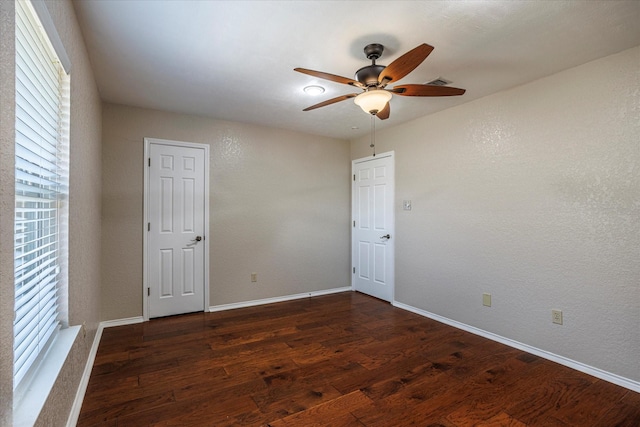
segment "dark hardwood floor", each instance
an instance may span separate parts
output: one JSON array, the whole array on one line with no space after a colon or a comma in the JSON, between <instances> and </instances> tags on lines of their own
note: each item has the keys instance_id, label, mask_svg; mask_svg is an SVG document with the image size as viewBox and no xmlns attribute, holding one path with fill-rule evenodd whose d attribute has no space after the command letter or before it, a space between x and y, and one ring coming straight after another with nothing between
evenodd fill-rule
<instances>
[{"instance_id":1,"label":"dark hardwood floor","mask_svg":"<svg viewBox=\"0 0 640 427\"><path fill-rule=\"evenodd\" d=\"M451 427L474 426L640 426L640 394L512 348L402 310L360 293L345 293L215 313L198 313L153 320L146 323L105 329L102 338L79 419L78 426L395 426Z\"/></svg>"}]
</instances>

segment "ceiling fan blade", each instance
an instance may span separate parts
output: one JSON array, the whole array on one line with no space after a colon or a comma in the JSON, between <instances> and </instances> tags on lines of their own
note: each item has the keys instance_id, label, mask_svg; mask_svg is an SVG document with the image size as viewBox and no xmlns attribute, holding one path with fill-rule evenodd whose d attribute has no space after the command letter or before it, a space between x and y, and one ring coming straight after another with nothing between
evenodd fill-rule
<instances>
[{"instance_id":1,"label":"ceiling fan blade","mask_svg":"<svg viewBox=\"0 0 640 427\"><path fill-rule=\"evenodd\" d=\"M361 83L355 80L340 76L328 73L322 72L301 68L294 68L294 71L320 78L328 80L339 83L346 84L357 87L361 88L365 87Z\"/></svg>"},{"instance_id":2,"label":"ceiling fan blade","mask_svg":"<svg viewBox=\"0 0 640 427\"><path fill-rule=\"evenodd\" d=\"M423 84L408 84L394 87L391 91L395 94L403 96L456 96L464 94L466 90L458 88L443 86Z\"/></svg>"},{"instance_id":3,"label":"ceiling fan blade","mask_svg":"<svg viewBox=\"0 0 640 427\"><path fill-rule=\"evenodd\" d=\"M378 78L379 83L383 87L391 81L397 81L401 79L412 71L424 61L434 48L427 44L423 43L395 60L384 69L380 74Z\"/></svg>"},{"instance_id":4,"label":"ceiling fan blade","mask_svg":"<svg viewBox=\"0 0 640 427\"><path fill-rule=\"evenodd\" d=\"M359 94L352 94L344 95L337 97L333 98L322 102L311 106L304 109L303 111L308 111L329 105L348 99L355 97Z\"/></svg>"},{"instance_id":5,"label":"ceiling fan blade","mask_svg":"<svg viewBox=\"0 0 640 427\"><path fill-rule=\"evenodd\" d=\"M390 104L391 103L387 102L386 106L380 111L375 115L381 120L385 120L389 118L390 112Z\"/></svg>"}]
</instances>

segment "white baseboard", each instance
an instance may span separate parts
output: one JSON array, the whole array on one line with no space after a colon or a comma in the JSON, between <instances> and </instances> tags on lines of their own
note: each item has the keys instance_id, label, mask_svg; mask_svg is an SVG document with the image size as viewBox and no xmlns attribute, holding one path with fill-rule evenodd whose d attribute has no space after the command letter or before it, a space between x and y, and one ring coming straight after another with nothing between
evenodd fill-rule
<instances>
[{"instance_id":1,"label":"white baseboard","mask_svg":"<svg viewBox=\"0 0 640 427\"><path fill-rule=\"evenodd\" d=\"M88 357L76 394L66 425L68 427L75 427L77 424L86 390L87 388L91 372L97 352L103 329L102 325L99 325L94 338Z\"/></svg>"},{"instance_id":2,"label":"white baseboard","mask_svg":"<svg viewBox=\"0 0 640 427\"><path fill-rule=\"evenodd\" d=\"M144 318L141 316L137 316L135 317L126 318L120 319L110 320L101 322L100 325L103 328L113 327L133 324L142 323L144 322Z\"/></svg>"},{"instance_id":3,"label":"white baseboard","mask_svg":"<svg viewBox=\"0 0 640 427\"><path fill-rule=\"evenodd\" d=\"M585 364L520 342L447 318L400 302L394 301L392 304L397 307L457 328L489 339L532 354L607 381L636 392L640 392L640 382L623 377Z\"/></svg>"},{"instance_id":4,"label":"white baseboard","mask_svg":"<svg viewBox=\"0 0 640 427\"><path fill-rule=\"evenodd\" d=\"M132 324L139 323L143 323L143 319L140 315L139 317L134 317L101 322L98 327L88 357L72 407L66 426L69 427L75 427L78 421L83 401L89 381L91 373L93 367L104 328Z\"/></svg>"},{"instance_id":5,"label":"white baseboard","mask_svg":"<svg viewBox=\"0 0 640 427\"><path fill-rule=\"evenodd\" d=\"M218 305L209 307L209 312L214 312L255 306L288 301L312 297L332 294L350 291L352 291L352 286L347 287L335 288L332 289L317 291L284 296L242 302Z\"/></svg>"}]
</instances>

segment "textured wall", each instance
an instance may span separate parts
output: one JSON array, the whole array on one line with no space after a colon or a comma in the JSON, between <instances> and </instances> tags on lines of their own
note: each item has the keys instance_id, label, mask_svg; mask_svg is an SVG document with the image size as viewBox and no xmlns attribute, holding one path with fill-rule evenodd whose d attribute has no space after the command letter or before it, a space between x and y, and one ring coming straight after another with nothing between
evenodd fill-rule
<instances>
[{"instance_id":1,"label":"textured wall","mask_svg":"<svg viewBox=\"0 0 640 427\"><path fill-rule=\"evenodd\" d=\"M150 110L107 104L103 107L103 320L142 316L143 137L149 137L210 144L210 306L349 286L349 229L350 167L348 142L263 127ZM250 272L258 272L258 283L250 283Z\"/></svg>"},{"instance_id":2,"label":"textured wall","mask_svg":"<svg viewBox=\"0 0 640 427\"><path fill-rule=\"evenodd\" d=\"M14 209L15 177L14 173L15 139L15 2L0 1L0 343L0 412L0 426L11 425L13 386L13 312L14 288L13 273L14 269L13 258Z\"/></svg>"},{"instance_id":3,"label":"textured wall","mask_svg":"<svg viewBox=\"0 0 640 427\"><path fill-rule=\"evenodd\" d=\"M87 338L80 335L69 356L36 425L57 426L65 425L98 323L100 290L100 266L101 140L101 105L86 52L71 3L66 1L47 1L47 6L73 65L71 81L71 117L70 150L71 162L70 179L71 195L70 206L69 315L71 324L87 323ZM6 344L12 342L13 318L13 234L14 182L15 94L14 1L0 1L0 20L2 27L0 34L0 255L0 362L0 408L2 412L1 425L11 425L12 387L12 346Z\"/></svg>"},{"instance_id":4,"label":"textured wall","mask_svg":"<svg viewBox=\"0 0 640 427\"><path fill-rule=\"evenodd\" d=\"M396 300L637 381L640 377L640 169L640 53L639 47L509 90L378 133L378 152L396 150ZM352 159L370 155L367 139L352 142ZM564 326L551 324L551 309L563 309ZM492 293L493 307L482 307L482 292ZM412 199L413 211L401 211L402 199Z\"/></svg>"}]
</instances>

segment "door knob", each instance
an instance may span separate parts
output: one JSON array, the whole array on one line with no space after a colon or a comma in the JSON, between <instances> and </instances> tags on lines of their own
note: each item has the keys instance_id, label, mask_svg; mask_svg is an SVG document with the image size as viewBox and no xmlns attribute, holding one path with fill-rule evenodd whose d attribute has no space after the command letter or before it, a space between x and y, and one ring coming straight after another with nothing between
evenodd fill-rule
<instances>
[{"instance_id":1,"label":"door knob","mask_svg":"<svg viewBox=\"0 0 640 427\"><path fill-rule=\"evenodd\" d=\"M390 234L385 235L380 237L382 240L383 238L390 239L391 235L390 237Z\"/></svg>"},{"instance_id":2,"label":"door knob","mask_svg":"<svg viewBox=\"0 0 640 427\"><path fill-rule=\"evenodd\" d=\"M196 241L198 242L202 240L202 237L200 236L196 236L195 241Z\"/></svg>"}]
</instances>

